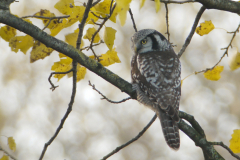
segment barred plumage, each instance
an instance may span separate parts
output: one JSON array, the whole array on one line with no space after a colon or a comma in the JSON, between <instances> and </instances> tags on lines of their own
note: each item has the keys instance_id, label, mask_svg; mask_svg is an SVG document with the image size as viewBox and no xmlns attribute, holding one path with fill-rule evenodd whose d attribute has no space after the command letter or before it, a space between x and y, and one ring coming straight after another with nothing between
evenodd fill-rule
<instances>
[{"instance_id":1,"label":"barred plumage","mask_svg":"<svg viewBox=\"0 0 240 160\"><path fill-rule=\"evenodd\" d=\"M133 88L137 93L137 97L138 101L151 109L156 112L161 122L162 128L164 135L166 141L169 146L174 149L178 149L180 145L179 131L177 123L179 120L178 112L179 110L179 104L181 93L181 66L180 62L171 45L162 34L154 30L150 29L146 29L138 32L134 34L132 38L134 54L131 64L132 69L131 71Z\"/></svg>"}]
</instances>

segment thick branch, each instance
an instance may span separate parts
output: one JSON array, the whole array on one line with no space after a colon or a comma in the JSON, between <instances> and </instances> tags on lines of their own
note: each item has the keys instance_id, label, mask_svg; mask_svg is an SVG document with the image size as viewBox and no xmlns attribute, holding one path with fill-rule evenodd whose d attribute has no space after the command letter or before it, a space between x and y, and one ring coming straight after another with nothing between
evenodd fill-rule
<instances>
[{"instance_id":1,"label":"thick branch","mask_svg":"<svg viewBox=\"0 0 240 160\"><path fill-rule=\"evenodd\" d=\"M227 11L240 14L240 3L235 1L227 0L195 0L205 6L208 9L214 9Z\"/></svg>"},{"instance_id":2,"label":"thick branch","mask_svg":"<svg viewBox=\"0 0 240 160\"><path fill-rule=\"evenodd\" d=\"M227 0L194 0L196 1L190 0L182 1L166 0L160 0L161 2L167 4L165 3L170 4L180 4L189 3L198 2L202 4L205 8L209 9L213 9L222 10L234 13L236 13L240 14L240 3L235 1Z\"/></svg>"}]
</instances>

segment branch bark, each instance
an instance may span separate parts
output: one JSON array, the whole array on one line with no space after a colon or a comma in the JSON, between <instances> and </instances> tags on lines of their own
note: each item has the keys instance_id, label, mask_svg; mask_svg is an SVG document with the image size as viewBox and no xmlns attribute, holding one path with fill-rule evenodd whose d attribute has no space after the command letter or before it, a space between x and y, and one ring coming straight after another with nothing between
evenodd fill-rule
<instances>
[{"instance_id":1,"label":"branch bark","mask_svg":"<svg viewBox=\"0 0 240 160\"><path fill-rule=\"evenodd\" d=\"M240 3L235 1L227 0L195 0L205 6L208 9L215 9L219 10L228 11L233 13L237 13L240 14Z\"/></svg>"}]
</instances>

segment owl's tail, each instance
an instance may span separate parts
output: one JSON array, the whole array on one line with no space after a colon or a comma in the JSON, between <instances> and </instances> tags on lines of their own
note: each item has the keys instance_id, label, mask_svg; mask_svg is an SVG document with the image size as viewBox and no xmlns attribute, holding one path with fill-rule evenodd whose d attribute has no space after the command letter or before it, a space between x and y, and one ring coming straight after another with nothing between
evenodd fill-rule
<instances>
[{"instance_id":1,"label":"owl's tail","mask_svg":"<svg viewBox=\"0 0 240 160\"><path fill-rule=\"evenodd\" d=\"M180 142L179 129L177 123L175 121L174 122L170 116L159 109L159 112L157 114L160 120L162 128L163 133L166 141L169 146L170 147L175 150L178 150L180 146Z\"/></svg>"}]
</instances>

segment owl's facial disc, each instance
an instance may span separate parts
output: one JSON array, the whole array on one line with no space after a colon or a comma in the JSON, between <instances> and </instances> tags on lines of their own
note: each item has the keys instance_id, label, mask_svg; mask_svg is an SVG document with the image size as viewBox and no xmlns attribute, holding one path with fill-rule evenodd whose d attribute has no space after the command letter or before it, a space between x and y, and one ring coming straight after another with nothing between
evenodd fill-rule
<instances>
[{"instance_id":1,"label":"owl's facial disc","mask_svg":"<svg viewBox=\"0 0 240 160\"><path fill-rule=\"evenodd\" d=\"M148 36L144 38L143 39L138 41L136 45L136 49L135 52L139 53L137 54L145 53L149 51L151 51L152 47L152 39Z\"/></svg>"}]
</instances>

